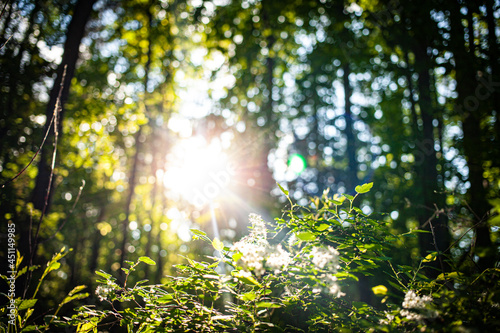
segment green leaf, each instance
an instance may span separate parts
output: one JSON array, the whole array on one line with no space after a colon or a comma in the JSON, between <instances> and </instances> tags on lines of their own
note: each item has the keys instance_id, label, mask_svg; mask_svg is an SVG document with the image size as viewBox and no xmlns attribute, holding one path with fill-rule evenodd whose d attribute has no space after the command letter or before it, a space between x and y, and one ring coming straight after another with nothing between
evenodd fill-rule
<instances>
[{"instance_id":1,"label":"green leaf","mask_svg":"<svg viewBox=\"0 0 500 333\"><path fill-rule=\"evenodd\" d=\"M329 228L330 226L327 224L322 224L320 225L315 229L319 231L320 231L320 232L325 230Z\"/></svg>"},{"instance_id":2,"label":"green leaf","mask_svg":"<svg viewBox=\"0 0 500 333\"><path fill-rule=\"evenodd\" d=\"M160 303L166 303L170 302L173 298L173 297L171 294L167 294L157 299L159 300L156 300Z\"/></svg>"},{"instance_id":3,"label":"green leaf","mask_svg":"<svg viewBox=\"0 0 500 333\"><path fill-rule=\"evenodd\" d=\"M213 246L215 250L220 251L222 251L224 249L224 245L218 238L214 238L214 240L212 242L212 246Z\"/></svg>"},{"instance_id":4,"label":"green leaf","mask_svg":"<svg viewBox=\"0 0 500 333\"><path fill-rule=\"evenodd\" d=\"M348 194L344 194L345 197L351 201L354 199L354 196L352 196Z\"/></svg>"},{"instance_id":5,"label":"green leaf","mask_svg":"<svg viewBox=\"0 0 500 333\"><path fill-rule=\"evenodd\" d=\"M355 187L355 191L360 194L369 192L370 190L373 186L373 182L369 183L368 183L361 185L359 185Z\"/></svg>"},{"instance_id":6,"label":"green leaf","mask_svg":"<svg viewBox=\"0 0 500 333\"><path fill-rule=\"evenodd\" d=\"M279 308L282 307L278 304L270 302L258 302L256 305L257 307L262 308Z\"/></svg>"},{"instance_id":7,"label":"green leaf","mask_svg":"<svg viewBox=\"0 0 500 333\"><path fill-rule=\"evenodd\" d=\"M92 331L93 332L97 332L97 326L98 318L91 318L91 321L86 323L80 323L77 328L77 333L87 333Z\"/></svg>"},{"instance_id":8,"label":"green leaf","mask_svg":"<svg viewBox=\"0 0 500 333\"><path fill-rule=\"evenodd\" d=\"M71 296L66 297L60 305L63 305L68 303L74 300L81 299L83 299L89 296L89 293L81 293L83 294L79 294Z\"/></svg>"},{"instance_id":9,"label":"green leaf","mask_svg":"<svg viewBox=\"0 0 500 333\"><path fill-rule=\"evenodd\" d=\"M242 300L247 301L252 301L256 299L257 295L253 292L248 292L244 294L241 297Z\"/></svg>"},{"instance_id":10,"label":"green leaf","mask_svg":"<svg viewBox=\"0 0 500 333\"><path fill-rule=\"evenodd\" d=\"M386 295L388 290L384 285L377 285L379 286L372 287L372 290L375 295Z\"/></svg>"},{"instance_id":11,"label":"green leaf","mask_svg":"<svg viewBox=\"0 0 500 333\"><path fill-rule=\"evenodd\" d=\"M283 193L287 196L289 195L289 191L285 190L278 182L277 184L278 186Z\"/></svg>"},{"instance_id":12,"label":"green leaf","mask_svg":"<svg viewBox=\"0 0 500 333\"><path fill-rule=\"evenodd\" d=\"M238 252L237 252L233 254L232 257L233 261L236 262L239 260L240 260L243 255L242 253Z\"/></svg>"},{"instance_id":13,"label":"green leaf","mask_svg":"<svg viewBox=\"0 0 500 333\"><path fill-rule=\"evenodd\" d=\"M235 277L240 281L246 284L259 286L260 287L261 286L257 280L251 275L252 274L247 272L241 271L233 271L232 270L231 275Z\"/></svg>"},{"instance_id":14,"label":"green leaf","mask_svg":"<svg viewBox=\"0 0 500 333\"><path fill-rule=\"evenodd\" d=\"M205 232L202 231L202 230L191 228L190 230L194 235L193 234L193 239L195 239L195 240L200 238L208 242L212 242L211 241Z\"/></svg>"},{"instance_id":15,"label":"green leaf","mask_svg":"<svg viewBox=\"0 0 500 333\"><path fill-rule=\"evenodd\" d=\"M143 262L149 265L156 265L156 262L150 258L146 256L142 256L137 260Z\"/></svg>"},{"instance_id":16,"label":"green leaf","mask_svg":"<svg viewBox=\"0 0 500 333\"><path fill-rule=\"evenodd\" d=\"M25 310L31 308L36 305L37 299L29 299L27 300L22 300L18 308L18 311Z\"/></svg>"},{"instance_id":17,"label":"green leaf","mask_svg":"<svg viewBox=\"0 0 500 333\"><path fill-rule=\"evenodd\" d=\"M313 233L309 232L300 232L296 234L297 238L303 241L313 241L317 238L316 237Z\"/></svg>"},{"instance_id":18,"label":"green leaf","mask_svg":"<svg viewBox=\"0 0 500 333\"><path fill-rule=\"evenodd\" d=\"M190 229L191 232L196 235L201 236L207 236L207 235L204 231L197 229L191 228L193 229Z\"/></svg>"},{"instance_id":19,"label":"green leaf","mask_svg":"<svg viewBox=\"0 0 500 333\"><path fill-rule=\"evenodd\" d=\"M105 272L101 270L99 271L95 271L95 275L96 274L100 276L106 278L104 279L108 279L112 277L112 275Z\"/></svg>"},{"instance_id":20,"label":"green leaf","mask_svg":"<svg viewBox=\"0 0 500 333\"><path fill-rule=\"evenodd\" d=\"M428 254L423 260L423 262L432 262L436 260L437 258L437 252L435 252Z\"/></svg>"}]
</instances>

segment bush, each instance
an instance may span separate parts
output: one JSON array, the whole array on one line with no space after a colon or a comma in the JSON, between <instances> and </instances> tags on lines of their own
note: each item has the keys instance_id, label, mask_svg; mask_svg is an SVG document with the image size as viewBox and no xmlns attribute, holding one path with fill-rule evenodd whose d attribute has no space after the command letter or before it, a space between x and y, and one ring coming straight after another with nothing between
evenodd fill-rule
<instances>
[{"instance_id":1,"label":"bush","mask_svg":"<svg viewBox=\"0 0 500 333\"><path fill-rule=\"evenodd\" d=\"M499 269L491 268L476 274L466 274L457 270L442 273L435 279L428 278L424 272L427 264L435 260L438 254L434 253L420 259L416 268L395 264L388 254L395 250L395 244L403 238L415 236L413 232L398 236L391 234L388 224L364 214L355 204L356 198L372 188L372 183L356 187L355 197L346 194L329 197L327 192L320 198L314 198L307 207L298 206L290 200L290 208L270 227L257 215L250 215L251 228L250 234L234 244L227 245L216 239L212 240L201 230L192 230L193 238L209 242L214 249L214 256L199 262L186 257L186 264L176 265L179 275L160 285L147 285L147 281L141 281L132 286L127 285L128 277L142 264L155 265L154 261L147 257L141 257L124 269L126 277L124 285L120 285L112 275L101 271L96 272L100 277L96 293L101 305L80 307L72 318L66 318L66 324L75 327L78 332L94 332L112 330L119 325L130 332L430 332L472 332L495 331L500 325L500 296L498 280ZM371 280L384 282L361 290L368 290L373 301L369 303L362 301L364 295L359 294L360 277L372 276Z\"/></svg>"}]
</instances>

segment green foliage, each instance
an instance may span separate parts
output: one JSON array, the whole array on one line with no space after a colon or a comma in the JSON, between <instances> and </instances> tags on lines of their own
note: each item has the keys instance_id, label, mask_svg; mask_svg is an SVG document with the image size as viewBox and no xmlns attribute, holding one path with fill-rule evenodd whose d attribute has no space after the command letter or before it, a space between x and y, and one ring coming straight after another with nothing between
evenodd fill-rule
<instances>
[{"instance_id":1,"label":"green foliage","mask_svg":"<svg viewBox=\"0 0 500 333\"><path fill-rule=\"evenodd\" d=\"M32 318L38 301L38 293L46 278L51 272L59 270L61 265L60 261L69 253L63 248L60 252L56 253L49 262L47 262L46 266L38 280L35 290L30 297L21 297L13 298L6 294L1 295L7 298L6 305L0 308L0 312L2 316L2 322L0 322L0 328L6 332L26 332L33 331L44 332L49 331L55 327L67 326L66 323L56 316L64 305L76 300L87 298L90 294L81 292L87 287L83 285L74 287L60 303L55 310L44 311L43 319L43 323L38 323ZM19 279L18 278L26 274L36 273L40 266L27 266L21 267L24 258L17 252L17 258L14 271L13 276L0 275L10 285L9 279L13 278L14 284L18 288L23 287L15 282Z\"/></svg>"},{"instance_id":2,"label":"green foliage","mask_svg":"<svg viewBox=\"0 0 500 333\"><path fill-rule=\"evenodd\" d=\"M468 275L458 271L443 272L435 279L428 278L425 273L426 263L437 260L435 255L420 259L417 269L395 264L389 256L395 241L407 235L395 236L389 231L387 223L365 215L354 203L358 196L369 191L373 184L360 185L355 196L346 195L329 197L327 190L321 198L314 198L308 206L300 206L292 203L272 229L268 230L264 221L257 215L250 215L252 225L250 234L231 246L227 246L217 239L211 241L204 231L192 229L193 238L208 242L220 255L201 261L185 258L186 264L175 265L180 274L159 285L148 285L143 280L130 287L125 283L122 287L112 275L101 271L96 272L100 277L96 293L100 301L105 305L102 310L87 306L80 308L67 324L76 326L78 332L94 332L109 325L119 325L131 332L176 332L181 331L204 332L236 331L243 332L396 332L407 331L452 332L473 329L494 329L500 322L500 289L497 280L500 269L488 269L479 274ZM374 304L364 303L348 292L361 275L375 274L385 274L385 282L370 289L377 300ZM142 257L125 269L127 279L141 262L154 266L154 261L146 257Z\"/></svg>"}]
</instances>

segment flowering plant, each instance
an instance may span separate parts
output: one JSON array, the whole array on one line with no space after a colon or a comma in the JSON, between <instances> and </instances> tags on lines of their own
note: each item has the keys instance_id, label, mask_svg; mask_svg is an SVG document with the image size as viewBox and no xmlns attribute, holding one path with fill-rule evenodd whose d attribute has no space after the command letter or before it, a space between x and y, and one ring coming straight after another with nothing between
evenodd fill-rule
<instances>
[{"instance_id":1,"label":"flowering plant","mask_svg":"<svg viewBox=\"0 0 500 333\"><path fill-rule=\"evenodd\" d=\"M96 291L100 305L80 307L75 315L66 322L76 327L77 332L95 332L112 329L115 324L124 327L130 332L408 332L416 331L437 332L466 331L470 329L494 330L500 323L500 288L496 282L499 270L493 267L477 274L465 274L459 270L444 272L435 279L428 278L422 269L434 256L419 259L414 268L397 264L388 254L393 253L397 243L414 234L395 235L390 232L389 223L374 219L354 205L358 195L369 192L372 183L356 186L356 195L337 195L330 197L326 191L321 198L313 198L308 206L298 206L291 201L282 217L275 220L273 225L267 224L259 215L250 215L250 234L234 244L225 244L219 239L211 240L205 232L193 229L193 239L208 242L218 254L201 261L186 258L186 264L176 265L180 275L168 278L162 285L147 285L145 280L128 287L127 279L140 263L155 265L154 261L147 257L141 257L125 269L125 283L120 283L111 275L99 270L100 281Z\"/></svg>"}]
</instances>

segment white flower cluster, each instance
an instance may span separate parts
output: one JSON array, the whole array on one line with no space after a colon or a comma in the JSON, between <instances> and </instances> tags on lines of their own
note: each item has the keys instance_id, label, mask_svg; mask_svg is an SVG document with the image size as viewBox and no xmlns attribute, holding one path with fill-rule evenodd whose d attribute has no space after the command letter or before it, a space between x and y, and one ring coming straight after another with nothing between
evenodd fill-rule
<instances>
[{"instance_id":1,"label":"white flower cluster","mask_svg":"<svg viewBox=\"0 0 500 333\"><path fill-rule=\"evenodd\" d=\"M111 293L115 288L115 287L119 287L116 284L108 280L107 285L99 285L96 289L95 293L98 297L100 301L102 301L107 300L107 299Z\"/></svg>"},{"instance_id":2,"label":"white flower cluster","mask_svg":"<svg viewBox=\"0 0 500 333\"><path fill-rule=\"evenodd\" d=\"M388 319L380 319L379 322L382 325L389 325L389 323L393 321L395 317L396 316L392 314L386 311L385 310L386 318Z\"/></svg>"},{"instance_id":3,"label":"white flower cluster","mask_svg":"<svg viewBox=\"0 0 500 333\"><path fill-rule=\"evenodd\" d=\"M271 252L269 256L266 261L266 265L270 268L273 269L275 274L276 274L280 273L282 269L285 270L292 261L292 259L289 252L285 251L282 247L280 243L279 245L276 246L274 251L269 251Z\"/></svg>"},{"instance_id":4,"label":"white flower cluster","mask_svg":"<svg viewBox=\"0 0 500 333\"><path fill-rule=\"evenodd\" d=\"M404 309L400 311L401 316L405 317L409 320L421 321L424 317L428 317L432 318L437 316L438 312L426 308L434 299L430 296L418 296L415 291L409 290L405 295L402 305ZM413 311L409 311L412 309L421 310L426 310L419 313Z\"/></svg>"},{"instance_id":5,"label":"white flower cluster","mask_svg":"<svg viewBox=\"0 0 500 333\"><path fill-rule=\"evenodd\" d=\"M328 246L326 249L324 248L315 247L311 250L310 255L312 258L311 260L316 267L320 269L328 269L328 274L323 274L319 277L324 279L326 283L328 291L331 294L335 297L340 297L345 296L345 293L342 293L339 286L337 282L337 277L333 274L336 274L338 269L340 268L338 259L339 253L334 247ZM312 291L316 293L322 290L319 288L314 288Z\"/></svg>"},{"instance_id":6,"label":"white flower cluster","mask_svg":"<svg viewBox=\"0 0 500 333\"><path fill-rule=\"evenodd\" d=\"M255 274L259 276L263 274L265 270L263 264L264 257L266 253L266 247L261 244L253 242L252 241L251 237L245 238L234 244L230 251L239 252L242 254L241 259L247 268L254 270Z\"/></svg>"},{"instance_id":7,"label":"white flower cluster","mask_svg":"<svg viewBox=\"0 0 500 333\"><path fill-rule=\"evenodd\" d=\"M404 300L402 304L403 308L408 309L421 309L425 308L427 304L431 303L433 301L432 297L428 296L423 296L421 297L417 295L415 291L411 290L409 290L405 295L405 296Z\"/></svg>"},{"instance_id":8,"label":"white flower cluster","mask_svg":"<svg viewBox=\"0 0 500 333\"><path fill-rule=\"evenodd\" d=\"M250 235L237 242L232 246L231 250L242 254L241 260L247 268L253 271L258 276L259 276L265 273L265 266L273 270L275 274L286 268L291 262L290 253L284 250L281 245L275 246L270 246L267 240L267 229L265 223L261 217L255 214L250 214L249 219L252 225L252 229Z\"/></svg>"},{"instance_id":9,"label":"white flower cluster","mask_svg":"<svg viewBox=\"0 0 500 333\"><path fill-rule=\"evenodd\" d=\"M247 271L241 271L247 275L251 274L250 271L257 276L261 276L265 273L267 269L275 274L287 270L294 260L290 252L284 249L282 245L271 246L267 240L267 230L266 225L262 218L255 214L250 214L249 219L252 225L250 234L232 245L231 251L241 254L241 262ZM310 252L305 254L305 259L310 259L316 268L323 270L318 277L324 281L323 288L314 287L313 292L318 293L324 288L335 297L341 297L345 295L340 289L335 275L340 267L339 264L339 252L334 248L329 246L327 247L314 247ZM288 242L289 247L293 247L298 240L293 233Z\"/></svg>"},{"instance_id":10,"label":"white flower cluster","mask_svg":"<svg viewBox=\"0 0 500 333\"><path fill-rule=\"evenodd\" d=\"M326 250L322 248L314 247L310 254L312 257L312 261L317 268L323 269L327 264L331 268L338 269L338 256L339 254L337 250L330 246L328 246Z\"/></svg>"}]
</instances>

